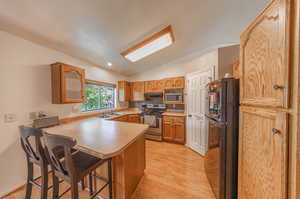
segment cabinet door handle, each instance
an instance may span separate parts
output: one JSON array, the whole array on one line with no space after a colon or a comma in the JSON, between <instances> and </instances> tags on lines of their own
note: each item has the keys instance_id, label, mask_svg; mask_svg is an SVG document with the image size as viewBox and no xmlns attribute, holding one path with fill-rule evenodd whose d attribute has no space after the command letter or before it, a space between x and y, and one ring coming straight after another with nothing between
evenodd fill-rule
<instances>
[{"instance_id":1,"label":"cabinet door handle","mask_svg":"<svg viewBox=\"0 0 300 199\"><path fill-rule=\"evenodd\" d=\"M273 128L272 131L273 134L281 134L281 132L277 129Z\"/></svg>"},{"instance_id":2,"label":"cabinet door handle","mask_svg":"<svg viewBox=\"0 0 300 199\"><path fill-rule=\"evenodd\" d=\"M285 87L277 85L273 85L273 88L277 90L278 89L283 89Z\"/></svg>"}]
</instances>

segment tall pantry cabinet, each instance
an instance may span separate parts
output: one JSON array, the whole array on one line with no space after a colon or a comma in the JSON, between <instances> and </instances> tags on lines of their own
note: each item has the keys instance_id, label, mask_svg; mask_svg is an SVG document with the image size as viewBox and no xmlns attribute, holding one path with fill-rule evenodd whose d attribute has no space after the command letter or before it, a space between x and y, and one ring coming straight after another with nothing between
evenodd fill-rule
<instances>
[{"instance_id":1,"label":"tall pantry cabinet","mask_svg":"<svg viewBox=\"0 0 300 199\"><path fill-rule=\"evenodd\" d=\"M297 188L299 188L299 174L297 162L299 156L292 154L293 151L299 154L299 143L292 139L300 140L298 136L298 103L299 45L299 9L299 0L271 0L267 7L246 30L241 36L240 67L240 122L239 145L239 164L238 199L275 199L300 198L297 194Z\"/></svg>"}]
</instances>

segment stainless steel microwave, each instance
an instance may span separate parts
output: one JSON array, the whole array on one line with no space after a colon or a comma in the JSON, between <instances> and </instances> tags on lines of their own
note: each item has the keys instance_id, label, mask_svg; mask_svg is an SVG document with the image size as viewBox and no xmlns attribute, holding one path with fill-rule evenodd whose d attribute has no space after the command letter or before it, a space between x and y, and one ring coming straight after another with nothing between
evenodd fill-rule
<instances>
[{"instance_id":1,"label":"stainless steel microwave","mask_svg":"<svg viewBox=\"0 0 300 199\"><path fill-rule=\"evenodd\" d=\"M169 90L165 90L164 95L164 102L167 104L180 104L184 102L184 96L183 89L167 89Z\"/></svg>"}]
</instances>

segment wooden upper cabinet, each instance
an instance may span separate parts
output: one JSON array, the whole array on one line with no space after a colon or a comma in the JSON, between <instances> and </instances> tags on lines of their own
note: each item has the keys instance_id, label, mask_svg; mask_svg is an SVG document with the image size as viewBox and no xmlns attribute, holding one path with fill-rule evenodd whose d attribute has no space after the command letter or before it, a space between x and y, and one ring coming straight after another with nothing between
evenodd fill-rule
<instances>
[{"instance_id":1,"label":"wooden upper cabinet","mask_svg":"<svg viewBox=\"0 0 300 199\"><path fill-rule=\"evenodd\" d=\"M236 61L232 64L233 76L235 79L240 79L240 75L241 77L240 72L240 64L238 59L237 61Z\"/></svg>"},{"instance_id":2,"label":"wooden upper cabinet","mask_svg":"<svg viewBox=\"0 0 300 199\"><path fill-rule=\"evenodd\" d=\"M158 93L163 92L164 88L164 80L153 80L151 81L145 81L145 93Z\"/></svg>"},{"instance_id":3,"label":"wooden upper cabinet","mask_svg":"<svg viewBox=\"0 0 300 199\"><path fill-rule=\"evenodd\" d=\"M153 85L155 84L154 81L145 81L145 93L151 93L154 89L155 86Z\"/></svg>"},{"instance_id":4,"label":"wooden upper cabinet","mask_svg":"<svg viewBox=\"0 0 300 199\"><path fill-rule=\"evenodd\" d=\"M76 103L81 103L84 101L85 91L85 70L78 67L73 66L57 62L59 63L52 64L51 67L52 89L52 102L53 104Z\"/></svg>"},{"instance_id":5,"label":"wooden upper cabinet","mask_svg":"<svg viewBox=\"0 0 300 199\"><path fill-rule=\"evenodd\" d=\"M288 148L287 141L288 134L287 125L287 114L283 112L260 108L241 107L240 112L241 121L240 126L239 143L239 169L238 192L239 198L252 199L287 199L287 164L288 166L287 157Z\"/></svg>"},{"instance_id":6,"label":"wooden upper cabinet","mask_svg":"<svg viewBox=\"0 0 300 199\"><path fill-rule=\"evenodd\" d=\"M183 77L177 77L173 78L168 78L164 80L164 89L184 89L185 85L185 78Z\"/></svg>"},{"instance_id":7,"label":"wooden upper cabinet","mask_svg":"<svg viewBox=\"0 0 300 199\"><path fill-rule=\"evenodd\" d=\"M145 83L143 82L132 82L130 83L131 91L131 101L143 101L145 100L144 96L145 90Z\"/></svg>"},{"instance_id":8,"label":"wooden upper cabinet","mask_svg":"<svg viewBox=\"0 0 300 199\"><path fill-rule=\"evenodd\" d=\"M288 108L289 96L289 63L290 59L289 54L290 16L290 0L273 0L269 5L248 29L242 34L241 39L240 63L241 65L241 104L275 107L281 107Z\"/></svg>"},{"instance_id":9,"label":"wooden upper cabinet","mask_svg":"<svg viewBox=\"0 0 300 199\"><path fill-rule=\"evenodd\" d=\"M118 81L118 87L117 85L118 93L118 100L121 102L125 102L130 101L131 94L130 83L126 81Z\"/></svg>"}]
</instances>

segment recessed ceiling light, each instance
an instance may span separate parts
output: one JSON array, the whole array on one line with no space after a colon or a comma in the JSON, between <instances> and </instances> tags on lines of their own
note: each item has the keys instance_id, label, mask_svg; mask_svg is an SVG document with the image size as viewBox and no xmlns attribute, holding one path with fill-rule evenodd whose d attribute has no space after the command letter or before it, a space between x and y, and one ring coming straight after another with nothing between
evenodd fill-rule
<instances>
[{"instance_id":1,"label":"recessed ceiling light","mask_svg":"<svg viewBox=\"0 0 300 199\"><path fill-rule=\"evenodd\" d=\"M112 63L111 62L107 62L108 67L109 66L112 66Z\"/></svg>"},{"instance_id":2,"label":"recessed ceiling light","mask_svg":"<svg viewBox=\"0 0 300 199\"><path fill-rule=\"evenodd\" d=\"M124 57L132 62L135 62L158 51L167 47L174 43L175 41L171 25L170 25L159 32L153 35L141 42L128 49L121 53Z\"/></svg>"}]
</instances>

